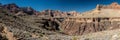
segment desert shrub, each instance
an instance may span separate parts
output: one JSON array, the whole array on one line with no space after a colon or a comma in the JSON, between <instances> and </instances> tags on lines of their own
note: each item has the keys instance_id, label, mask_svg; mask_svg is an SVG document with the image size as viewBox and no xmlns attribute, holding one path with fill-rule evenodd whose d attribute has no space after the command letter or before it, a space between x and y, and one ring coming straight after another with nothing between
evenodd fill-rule
<instances>
[{"instance_id":1,"label":"desert shrub","mask_svg":"<svg viewBox=\"0 0 120 40\"><path fill-rule=\"evenodd\" d=\"M0 33L0 40L8 40L6 36L2 36Z\"/></svg>"}]
</instances>

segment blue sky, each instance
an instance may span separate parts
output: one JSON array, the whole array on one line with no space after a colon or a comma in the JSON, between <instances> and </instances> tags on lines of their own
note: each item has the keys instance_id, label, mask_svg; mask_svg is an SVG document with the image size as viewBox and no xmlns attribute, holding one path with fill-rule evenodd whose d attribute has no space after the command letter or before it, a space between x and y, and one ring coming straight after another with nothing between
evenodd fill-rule
<instances>
[{"instance_id":1,"label":"blue sky","mask_svg":"<svg viewBox=\"0 0 120 40\"><path fill-rule=\"evenodd\" d=\"M38 11L41 11L47 9L57 10L64 11L71 11L84 12L95 8L97 4L105 4L105 5L109 4L113 2L118 2L120 5L120 0L0 0L0 3L5 4L12 3L16 3L18 6L23 7L30 6L34 9Z\"/></svg>"}]
</instances>

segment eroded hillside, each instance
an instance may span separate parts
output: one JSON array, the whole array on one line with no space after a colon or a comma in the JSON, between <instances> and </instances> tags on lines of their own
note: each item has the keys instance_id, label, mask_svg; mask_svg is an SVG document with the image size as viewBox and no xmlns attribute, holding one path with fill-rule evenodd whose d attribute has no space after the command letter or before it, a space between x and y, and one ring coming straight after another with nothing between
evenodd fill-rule
<instances>
[{"instance_id":1,"label":"eroded hillside","mask_svg":"<svg viewBox=\"0 0 120 40\"><path fill-rule=\"evenodd\" d=\"M114 35L114 33L120 34L118 33L120 32L116 30L119 30L120 26L120 11L119 7L120 8L119 4L115 3L113 3L110 5L105 6L101 5L97 5L97 7L93 10L80 14L79 13L74 11L68 12L63 12L56 10L49 10L51 9L45 10L41 12L36 11L30 7L20 7L13 3L12 4L0 5L0 39L3 40L98 40L100 39L98 38L106 40L105 39L105 37L111 38L111 35L115 36ZM96 34L97 36L91 36L92 33L92 35ZM98 36L100 33L101 35L102 36ZM112 37L113 39L114 40L114 37ZM109 34L110 32L111 34ZM119 37L118 35L117 37ZM117 39L116 37L115 39ZM115 31L112 31L113 30Z\"/></svg>"}]
</instances>

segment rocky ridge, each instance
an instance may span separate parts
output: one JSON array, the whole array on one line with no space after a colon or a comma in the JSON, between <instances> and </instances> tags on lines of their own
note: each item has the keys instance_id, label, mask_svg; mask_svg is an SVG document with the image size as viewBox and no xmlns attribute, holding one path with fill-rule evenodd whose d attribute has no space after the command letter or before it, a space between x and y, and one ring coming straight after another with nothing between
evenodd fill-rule
<instances>
[{"instance_id":1,"label":"rocky ridge","mask_svg":"<svg viewBox=\"0 0 120 40\"><path fill-rule=\"evenodd\" d=\"M109 19L107 18L98 18L94 20L92 21L94 22L87 21L86 17L85 18L85 19L84 18L84 16L86 16L93 14L93 13L99 15L100 11L103 9L116 9L120 7L116 7L116 4L118 3L114 3L110 4L113 6L106 7L108 6L104 6L102 7L98 5L94 11L93 9L93 11L81 14L78 14L78 13L74 11L68 12L63 12L55 10L45 10L41 12L38 12L33 9L34 8L28 7L20 7L13 3L12 4L0 5L0 11L1 9L0 14L0 39L3 40L102 40L102 39L104 40L108 38L108 40L109 40L110 37L112 40L117 40L119 36L114 35L116 34L119 35L120 21L113 21L111 22L107 20ZM104 19L108 21L100 21L99 21L99 19ZM82 21L79 17L84 19L82 20L84 20L86 21ZM56 20L60 21L60 25L57 21ZM59 20L59 17L66 17L64 18L60 18ZM69 18L71 17L76 17L74 18ZM91 36L93 35L97 35L95 36ZM97 36L98 35L102 35L101 36ZM75 35L80 35L78 36ZM112 34L112 38L111 37ZM111 8L112 7L114 8ZM112 31L109 31L110 30Z\"/></svg>"}]
</instances>

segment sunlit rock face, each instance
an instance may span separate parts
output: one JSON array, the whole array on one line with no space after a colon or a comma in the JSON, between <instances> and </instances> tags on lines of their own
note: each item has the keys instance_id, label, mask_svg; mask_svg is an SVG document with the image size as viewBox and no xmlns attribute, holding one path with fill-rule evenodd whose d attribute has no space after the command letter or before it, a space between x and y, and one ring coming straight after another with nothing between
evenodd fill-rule
<instances>
[{"instance_id":1,"label":"sunlit rock face","mask_svg":"<svg viewBox=\"0 0 120 40\"><path fill-rule=\"evenodd\" d=\"M54 17L62 17L75 16L79 14L79 13L75 11L65 12L64 12L57 10L52 10L49 9L41 11L39 14L36 15L42 16L41 15L45 16Z\"/></svg>"},{"instance_id":2,"label":"sunlit rock face","mask_svg":"<svg viewBox=\"0 0 120 40\"><path fill-rule=\"evenodd\" d=\"M109 5L97 5L95 9L94 10L83 13L77 16L74 16L74 18L68 18L63 22L62 22L60 27L62 31L66 34L71 35L82 35L86 34L91 33L102 31L108 30L119 29L120 27L120 23L119 25L120 21L120 15L119 17L120 13L120 5L117 3L115 2Z\"/></svg>"},{"instance_id":3,"label":"sunlit rock face","mask_svg":"<svg viewBox=\"0 0 120 40\"><path fill-rule=\"evenodd\" d=\"M99 8L106 9L120 9L120 5L116 2L111 3L113 4L107 5L99 5Z\"/></svg>"},{"instance_id":4,"label":"sunlit rock face","mask_svg":"<svg viewBox=\"0 0 120 40\"><path fill-rule=\"evenodd\" d=\"M120 23L119 25L120 21L108 21L111 19L107 18L90 18L92 19L86 18L82 18L84 19L80 18L80 19L76 18L76 20L72 19L65 20L61 25L61 31L62 29L64 33L70 35L81 35L91 33L102 31L107 30L117 29L120 28Z\"/></svg>"}]
</instances>

